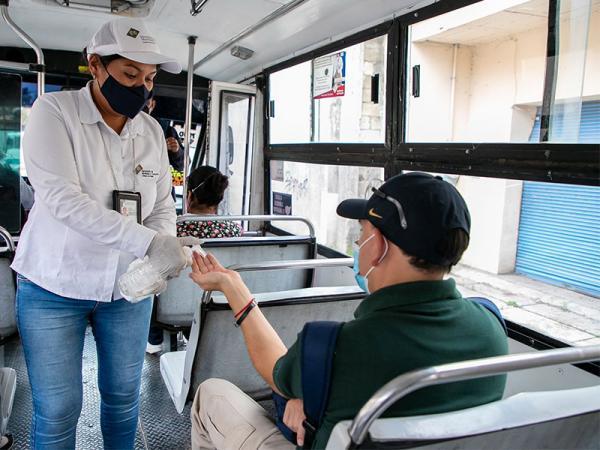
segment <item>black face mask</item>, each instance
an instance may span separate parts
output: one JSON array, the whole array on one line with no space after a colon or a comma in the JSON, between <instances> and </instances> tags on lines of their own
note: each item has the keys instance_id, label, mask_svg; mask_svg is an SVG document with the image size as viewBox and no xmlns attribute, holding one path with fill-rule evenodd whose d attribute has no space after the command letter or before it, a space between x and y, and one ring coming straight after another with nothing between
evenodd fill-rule
<instances>
[{"instance_id":1,"label":"black face mask","mask_svg":"<svg viewBox=\"0 0 600 450\"><path fill-rule=\"evenodd\" d=\"M133 119L144 107L149 99L153 96L153 92L148 90L144 85L131 87L125 86L112 77L109 73L107 78L100 89L106 99L113 110L118 113Z\"/></svg>"}]
</instances>

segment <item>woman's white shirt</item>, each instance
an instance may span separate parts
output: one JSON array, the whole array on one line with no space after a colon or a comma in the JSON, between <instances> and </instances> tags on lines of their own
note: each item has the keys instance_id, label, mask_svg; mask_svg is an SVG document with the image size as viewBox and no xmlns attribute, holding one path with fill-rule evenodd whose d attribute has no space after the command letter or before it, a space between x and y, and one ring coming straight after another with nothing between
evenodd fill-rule
<instances>
[{"instance_id":1,"label":"woman's white shirt","mask_svg":"<svg viewBox=\"0 0 600 450\"><path fill-rule=\"evenodd\" d=\"M136 257L142 258L156 233L176 235L176 213L171 193L172 185L165 139L160 125L147 114L141 113L127 122L120 135L106 125L92 99L91 82L82 90L45 94L36 101L31 111L23 138L23 151L29 179L35 191L35 202L20 238L12 269L48 291L66 297L88 300L105 301L121 298L117 283L119 277ZM142 196L142 225L112 210L112 190L135 190Z\"/></svg>"}]
</instances>

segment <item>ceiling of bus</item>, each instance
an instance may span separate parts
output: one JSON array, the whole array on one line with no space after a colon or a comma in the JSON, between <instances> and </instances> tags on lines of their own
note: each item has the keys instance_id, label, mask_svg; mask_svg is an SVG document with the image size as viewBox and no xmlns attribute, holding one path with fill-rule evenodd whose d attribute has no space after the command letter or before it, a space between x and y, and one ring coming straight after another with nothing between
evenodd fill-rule
<instances>
[{"instance_id":1,"label":"ceiling of bus","mask_svg":"<svg viewBox=\"0 0 600 450\"><path fill-rule=\"evenodd\" d=\"M225 81L238 81L256 73L273 64L376 24L385 20L433 2L432 0L209 0L198 16L190 16L190 0L156 0L147 2L145 7L131 8L120 14L145 17L150 28L155 31L162 49L177 58L186 68L188 56L187 36L193 35L198 36L195 53L195 62L200 61L216 49L285 5L295 2L299 5L233 44L249 48L255 52L251 58L245 61L232 56L228 47L196 68L195 73L213 79ZM77 51L81 51L95 30L115 14L62 7L56 0L10 0L9 12L14 21L44 48ZM0 25L0 46L26 47L3 21Z\"/></svg>"}]
</instances>

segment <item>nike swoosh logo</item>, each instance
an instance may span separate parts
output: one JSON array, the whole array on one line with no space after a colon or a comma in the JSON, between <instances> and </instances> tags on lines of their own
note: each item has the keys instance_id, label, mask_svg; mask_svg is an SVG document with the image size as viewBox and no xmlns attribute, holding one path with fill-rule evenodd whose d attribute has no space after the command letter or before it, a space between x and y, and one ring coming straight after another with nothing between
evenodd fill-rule
<instances>
[{"instance_id":1,"label":"nike swoosh logo","mask_svg":"<svg viewBox=\"0 0 600 450\"><path fill-rule=\"evenodd\" d=\"M383 219L383 217L377 214L374 210L374 208L372 208L368 211L368 215L378 218Z\"/></svg>"}]
</instances>

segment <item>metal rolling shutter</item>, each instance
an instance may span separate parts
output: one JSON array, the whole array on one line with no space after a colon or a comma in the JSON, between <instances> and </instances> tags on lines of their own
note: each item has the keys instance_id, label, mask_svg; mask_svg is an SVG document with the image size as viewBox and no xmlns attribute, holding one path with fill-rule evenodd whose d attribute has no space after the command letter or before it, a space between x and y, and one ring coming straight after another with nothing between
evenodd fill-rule
<instances>
[{"instance_id":1,"label":"metal rolling shutter","mask_svg":"<svg viewBox=\"0 0 600 450\"><path fill-rule=\"evenodd\" d=\"M589 294L600 297L600 187L525 182L523 188L522 205L518 240L516 272L561 285Z\"/></svg>"},{"instance_id":2,"label":"metal rolling shutter","mask_svg":"<svg viewBox=\"0 0 600 450\"><path fill-rule=\"evenodd\" d=\"M528 276L571 288L600 298L600 187L530 182L525 182L523 188L517 255L516 271ZM582 106L579 136L579 142L595 143L600 142L600 102L585 102ZM560 135L561 127L572 125L561 117L557 117L554 123L556 130L554 136ZM539 134L539 121L537 117L531 136L531 141L537 141Z\"/></svg>"},{"instance_id":3,"label":"metal rolling shutter","mask_svg":"<svg viewBox=\"0 0 600 450\"><path fill-rule=\"evenodd\" d=\"M582 104L581 118L579 136L579 142L584 143L600 143L600 101L595 101L593 102L587 102Z\"/></svg>"}]
</instances>

